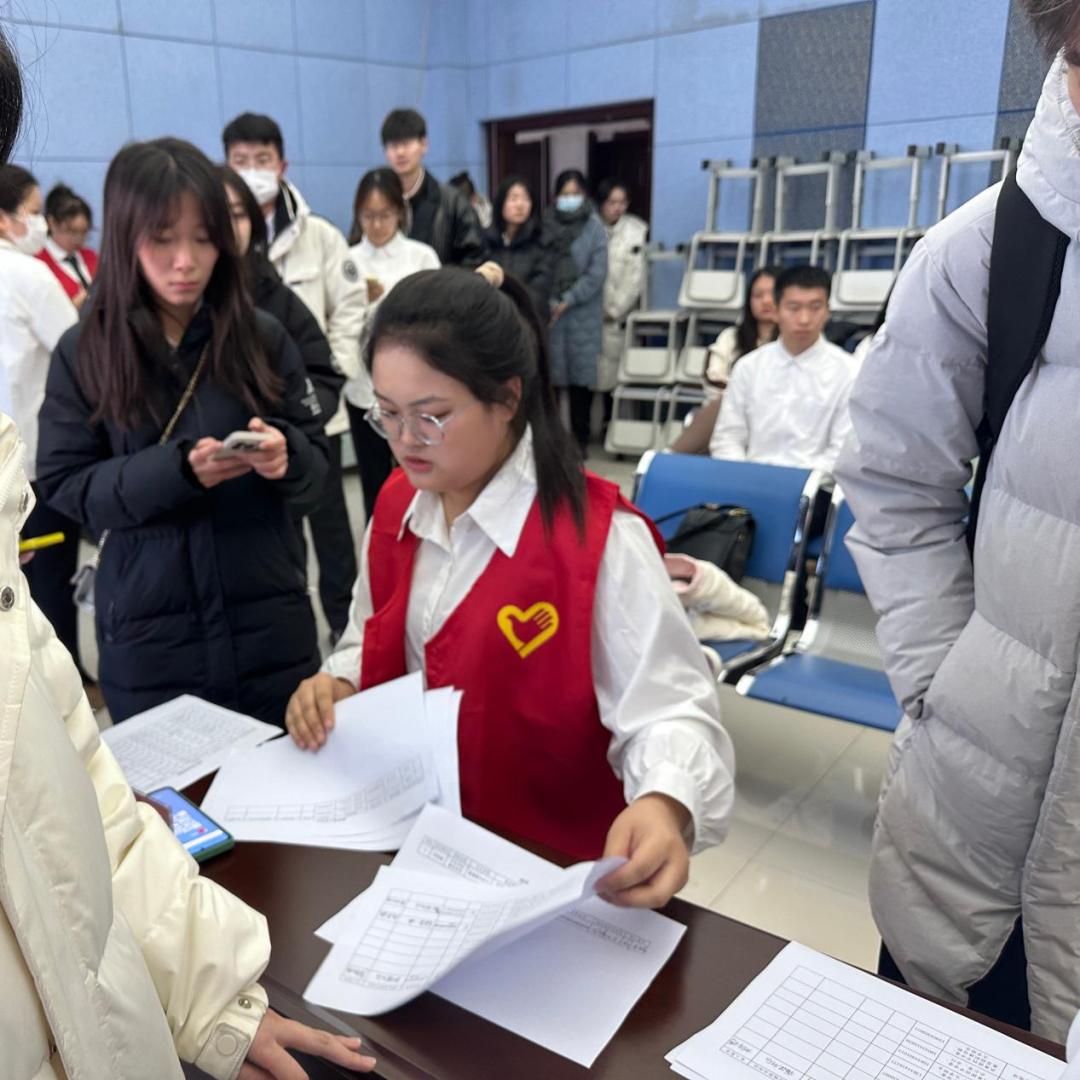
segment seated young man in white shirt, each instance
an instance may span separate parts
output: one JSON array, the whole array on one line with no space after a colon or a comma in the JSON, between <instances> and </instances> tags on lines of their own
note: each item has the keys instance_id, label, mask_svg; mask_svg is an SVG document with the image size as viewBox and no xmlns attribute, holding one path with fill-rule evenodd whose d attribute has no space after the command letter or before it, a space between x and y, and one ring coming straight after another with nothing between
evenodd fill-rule
<instances>
[{"instance_id":1,"label":"seated young man in white shirt","mask_svg":"<svg viewBox=\"0 0 1080 1080\"><path fill-rule=\"evenodd\" d=\"M710 457L831 471L850 428L848 398L857 368L850 355L822 337L828 318L832 276L820 267L798 266L781 271L775 283L779 337L744 357L733 370L710 442Z\"/></svg>"}]
</instances>

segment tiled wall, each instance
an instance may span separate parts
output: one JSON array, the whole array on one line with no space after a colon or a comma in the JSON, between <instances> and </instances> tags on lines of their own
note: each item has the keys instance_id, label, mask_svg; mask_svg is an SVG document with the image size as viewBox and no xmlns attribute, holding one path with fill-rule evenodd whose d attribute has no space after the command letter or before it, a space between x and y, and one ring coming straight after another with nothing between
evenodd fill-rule
<instances>
[{"instance_id":1,"label":"tiled wall","mask_svg":"<svg viewBox=\"0 0 1080 1080\"><path fill-rule=\"evenodd\" d=\"M225 122L246 109L272 114L283 128L290 174L317 211L346 228L355 186L362 172L383 160L377 132L383 116L391 107L410 104L427 112L432 122L432 169L438 175L456 167L467 139L464 109L448 100L455 89L441 70L428 71L428 44L464 5L433 0L0 0L0 22L15 42L26 73L30 109L16 160L30 165L45 186L62 177L98 207L106 166L117 149L129 139L171 134L189 138L217 160L222 154L220 136ZM468 74L457 72L463 87Z\"/></svg>"},{"instance_id":2,"label":"tiled wall","mask_svg":"<svg viewBox=\"0 0 1080 1080\"><path fill-rule=\"evenodd\" d=\"M191 138L217 157L221 126L234 114L248 108L274 114L284 129L292 174L317 210L344 226L357 177L381 159L377 126L394 105L417 105L429 118L432 172L442 177L467 166L477 180L486 180L482 120L625 100L656 99L653 235L671 244L703 225L706 184L699 162L709 156L747 162L752 155L784 153L816 158L824 149L869 149L901 154L909 143L955 142L968 149L990 148L1001 134L1021 134L1031 114L1046 67L1015 0L512 0L86 0L0 0L0 19L15 38L28 69L33 104L19 159L31 162L45 184L61 176L96 199L109 157L124 140L169 132ZM880 182L868 193L871 221L894 220L906 204L905 184ZM738 226L744 212L736 203L726 224ZM973 192L986 178L974 171L967 183Z\"/></svg>"}]
</instances>

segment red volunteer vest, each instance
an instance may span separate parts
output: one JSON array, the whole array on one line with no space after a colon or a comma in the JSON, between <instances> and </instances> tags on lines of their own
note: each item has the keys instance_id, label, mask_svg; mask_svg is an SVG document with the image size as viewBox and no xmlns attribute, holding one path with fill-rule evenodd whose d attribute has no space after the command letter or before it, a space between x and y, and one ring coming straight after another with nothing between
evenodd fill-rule
<instances>
[{"instance_id":1,"label":"red volunteer vest","mask_svg":"<svg viewBox=\"0 0 1080 1080\"><path fill-rule=\"evenodd\" d=\"M82 288L78 281L69 276L65 269L61 267L46 249L42 248L35 256L48 266L63 288L67 296L72 300ZM98 260L96 253L91 249L80 249L79 253L85 262L91 281L96 274Z\"/></svg>"},{"instance_id":2,"label":"red volunteer vest","mask_svg":"<svg viewBox=\"0 0 1080 1080\"><path fill-rule=\"evenodd\" d=\"M605 757L611 734L601 725L592 676L591 641L596 579L615 507L637 512L611 483L588 473L585 535L582 541L571 514L560 512L547 533L534 500L512 560L497 549L479 580L425 649L426 682L429 689L452 685L463 691L458 734L462 807L465 816L546 845L582 860L602 854L608 828L625 805L622 786ZM376 504L369 544L369 571L374 613L365 625L360 688L367 689L405 674L405 630L414 559L420 540L401 523L416 492L399 469L384 486Z\"/></svg>"}]
</instances>

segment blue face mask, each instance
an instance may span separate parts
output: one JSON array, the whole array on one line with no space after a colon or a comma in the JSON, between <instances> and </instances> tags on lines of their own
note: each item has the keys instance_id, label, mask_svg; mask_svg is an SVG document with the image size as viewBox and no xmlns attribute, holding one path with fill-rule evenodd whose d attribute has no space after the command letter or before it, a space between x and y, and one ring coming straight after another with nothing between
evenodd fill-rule
<instances>
[{"instance_id":1,"label":"blue face mask","mask_svg":"<svg viewBox=\"0 0 1080 1080\"><path fill-rule=\"evenodd\" d=\"M584 201L584 196L581 194L567 194L565 195L559 195L556 200L556 207L558 211L565 213L572 213L580 209Z\"/></svg>"}]
</instances>

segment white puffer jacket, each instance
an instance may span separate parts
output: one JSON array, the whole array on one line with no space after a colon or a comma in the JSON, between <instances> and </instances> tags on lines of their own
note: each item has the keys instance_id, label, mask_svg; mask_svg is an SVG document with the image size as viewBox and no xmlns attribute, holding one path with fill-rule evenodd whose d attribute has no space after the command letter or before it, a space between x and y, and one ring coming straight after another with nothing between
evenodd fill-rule
<instances>
[{"instance_id":1,"label":"white puffer jacket","mask_svg":"<svg viewBox=\"0 0 1080 1080\"><path fill-rule=\"evenodd\" d=\"M370 386L370 377L361 362L360 343L368 315L367 290L343 235L332 223L313 213L297 189L283 180L281 189L291 220L274 238L269 248L268 257L283 280L309 308L329 341L335 367L349 380L359 380ZM337 410L325 426L328 436L340 435L349 428L343 397Z\"/></svg>"},{"instance_id":2,"label":"white puffer jacket","mask_svg":"<svg viewBox=\"0 0 1080 1080\"><path fill-rule=\"evenodd\" d=\"M200 875L196 866L152 809L136 802L111 753L102 743L73 662L31 600L18 564L17 538L33 501L23 466L24 450L12 420L0 413L0 1072L5 1080L167 1080L181 1077L178 1055L217 1077L234 1077L266 1008L266 996L256 982L269 958L269 939L264 918Z\"/></svg>"},{"instance_id":3,"label":"white puffer jacket","mask_svg":"<svg viewBox=\"0 0 1080 1080\"><path fill-rule=\"evenodd\" d=\"M875 339L851 398L852 434L835 472L857 518L847 541L880 619L877 631L892 688L905 711L890 754L875 830L869 890L876 925L906 979L918 989L958 1003L992 967L1021 915L1034 1031L1061 1041L1080 1003L1080 491L1076 452L1080 362L1080 118L1070 99L1063 64L1054 63L1020 157L1017 180L1042 217L1070 236L1056 309L1044 349L1017 392L991 460L979 512L974 567L965 542L968 483L985 392L989 266L999 191L991 188L927 233L900 276L884 326Z\"/></svg>"}]
</instances>

